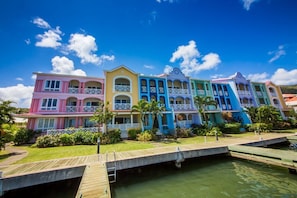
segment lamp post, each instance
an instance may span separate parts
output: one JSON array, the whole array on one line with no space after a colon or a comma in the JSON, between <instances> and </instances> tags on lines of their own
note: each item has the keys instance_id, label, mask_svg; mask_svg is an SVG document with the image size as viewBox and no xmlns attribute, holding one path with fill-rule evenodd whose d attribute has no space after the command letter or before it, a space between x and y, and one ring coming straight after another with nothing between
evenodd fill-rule
<instances>
[{"instance_id":1,"label":"lamp post","mask_svg":"<svg viewBox=\"0 0 297 198\"><path fill-rule=\"evenodd\" d=\"M97 154L101 153L100 152L100 137L98 137L97 142Z\"/></svg>"}]
</instances>

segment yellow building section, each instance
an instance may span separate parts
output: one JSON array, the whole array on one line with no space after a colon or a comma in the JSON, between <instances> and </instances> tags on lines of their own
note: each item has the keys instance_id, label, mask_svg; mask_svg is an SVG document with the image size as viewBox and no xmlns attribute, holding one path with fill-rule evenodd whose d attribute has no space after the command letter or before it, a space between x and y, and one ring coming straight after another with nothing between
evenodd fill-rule
<instances>
[{"instance_id":1,"label":"yellow building section","mask_svg":"<svg viewBox=\"0 0 297 198\"><path fill-rule=\"evenodd\" d=\"M130 111L130 110L132 106L137 104L139 96L138 79L139 74L131 70L125 66L122 65L112 70L106 71L105 72L105 101L110 103L109 104L109 109L116 111Z\"/></svg>"}]
</instances>

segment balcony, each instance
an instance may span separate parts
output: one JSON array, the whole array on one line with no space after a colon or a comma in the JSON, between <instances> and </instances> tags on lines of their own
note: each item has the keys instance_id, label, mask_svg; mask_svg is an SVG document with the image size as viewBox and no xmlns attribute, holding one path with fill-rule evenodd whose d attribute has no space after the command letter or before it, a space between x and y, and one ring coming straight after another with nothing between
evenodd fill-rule
<instances>
[{"instance_id":1,"label":"balcony","mask_svg":"<svg viewBox=\"0 0 297 198\"><path fill-rule=\"evenodd\" d=\"M77 107L75 106L66 106L66 112L77 112Z\"/></svg>"},{"instance_id":2,"label":"balcony","mask_svg":"<svg viewBox=\"0 0 297 198\"><path fill-rule=\"evenodd\" d=\"M94 112L100 107L98 106L84 106L83 109L84 112Z\"/></svg>"},{"instance_id":3,"label":"balcony","mask_svg":"<svg viewBox=\"0 0 297 198\"><path fill-rule=\"evenodd\" d=\"M85 88L84 91L85 94L102 94L102 89L92 88Z\"/></svg>"},{"instance_id":4,"label":"balcony","mask_svg":"<svg viewBox=\"0 0 297 198\"><path fill-rule=\"evenodd\" d=\"M190 94L188 89L184 89L174 88L169 88L169 93L172 94Z\"/></svg>"},{"instance_id":5,"label":"balcony","mask_svg":"<svg viewBox=\"0 0 297 198\"><path fill-rule=\"evenodd\" d=\"M191 104L172 104L170 105L172 109L173 108L175 110L192 110L193 108L192 109Z\"/></svg>"},{"instance_id":6,"label":"balcony","mask_svg":"<svg viewBox=\"0 0 297 198\"><path fill-rule=\"evenodd\" d=\"M68 87L70 88L68 88L68 93L75 94L79 93L79 88Z\"/></svg>"},{"instance_id":7,"label":"balcony","mask_svg":"<svg viewBox=\"0 0 297 198\"><path fill-rule=\"evenodd\" d=\"M115 103L115 110L130 110L131 106L131 104L129 103Z\"/></svg>"},{"instance_id":8,"label":"balcony","mask_svg":"<svg viewBox=\"0 0 297 198\"><path fill-rule=\"evenodd\" d=\"M115 91L124 92L130 92L130 85L115 85Z\"/></svg>"}]
</instances>

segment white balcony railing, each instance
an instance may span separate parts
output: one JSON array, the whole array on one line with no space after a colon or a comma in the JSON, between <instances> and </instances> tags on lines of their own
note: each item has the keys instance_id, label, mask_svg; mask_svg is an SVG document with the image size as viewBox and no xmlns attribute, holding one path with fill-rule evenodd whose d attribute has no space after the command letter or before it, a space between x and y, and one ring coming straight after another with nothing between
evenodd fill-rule
<instances>
[{"instance_id":1,"label":"white balcony railing","mask_svg":"<svg viewBox=\"0 0 297 198\"><path fill-rule=\"evenodd\" d=\"M124 92L130 92L130 86L128 85L115 85L115 91Z\"/></svg>"},{"instance_id":2,"label":"white balcony railing","mask_svg":"<svg viewBox=\"0 0 297 198\"><path fill-rule=\"evenodd\" d=\"M66 112L77 112L77 107L75 106L66 106Z\"/></svg>"},{"instance_id":3,"label":"white balcony railing","mask_svg":"<svg viewBox=\"0 0 297 198\"><path fill-rule=\"evenodd\" d=\"M102 94L102 89L92 88L85 88L84 90L85 94Z\"/></svg>"},{"instance_id":4,"label":"white balcony railing","mask_svg":"<svg viewBox=\"0 0 297 198\"><path fill-rule=\"evenodd\" d=\"M98 106L83 106L83 111L86 112L94 112L100 107Z\"/></svg>"},{"instance_id":5,"label":"white balcony railing","mask_svg":"<svg viewBox=\"0 0 297 198\"><path fill-rule=\"evenodd\" d=\"M131 104L129 103L115 103L115 110L130 110L131 106Z\"/></svg>"},{"instance_id":6,"label":"white balcony railing","mask_svg":"<svg viewBox=\"0 0 297 198\"><path fill-rule=\"evenodd\" d=\"M68 89L68 93L76 94L79 93L79 89L78 88L74 88L70 87Z\"/></svg>"}]
</instances>

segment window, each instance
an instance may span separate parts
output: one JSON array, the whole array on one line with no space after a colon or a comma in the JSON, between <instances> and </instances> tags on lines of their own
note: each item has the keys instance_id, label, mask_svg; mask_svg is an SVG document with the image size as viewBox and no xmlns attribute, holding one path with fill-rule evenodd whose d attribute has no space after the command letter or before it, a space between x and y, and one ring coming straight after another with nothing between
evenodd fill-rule
<instances>
[{"instance_id":1,"label":"window","mask_svg":"<svg viewBox=\"0 0 297 198\"><path fill-rule=\"evenodd\" d=\"M53 129L54 127L54 118L40 118L42 119L38 119L38 124L37 128L41 130L49 129Z\"/></svg>"},{"instance_id":2,"label":"window","mask_svg":"<svg viewBox=\"0 0 297 198\"><path fill-rule=\"evenodd\" d=\"M45 89L43 90L48 91L59 91L60 89L60 81L52 80L47 80L45 84Z\"/></svg>"},{"instance_id":3,"label":"window","mask_svg":"<svg viewBox=\"0 0 297 198\"><path fill-rule=\"evenodd\" d=\"M41 110L56 110L57 108L57 99L47 98L42 100Z\"/></svg>"}]
</instances>

